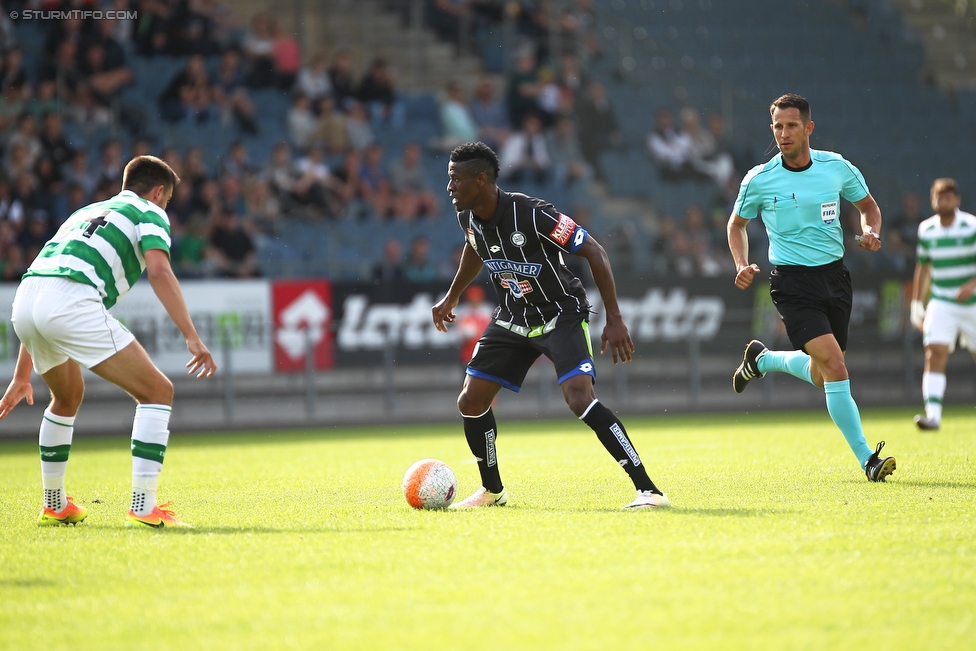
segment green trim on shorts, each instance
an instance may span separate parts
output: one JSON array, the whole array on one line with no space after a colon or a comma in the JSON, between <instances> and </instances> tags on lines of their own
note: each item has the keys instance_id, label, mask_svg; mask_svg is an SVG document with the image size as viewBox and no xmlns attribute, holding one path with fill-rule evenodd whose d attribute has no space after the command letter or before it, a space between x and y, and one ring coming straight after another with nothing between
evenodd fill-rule
<instances>
[{"instance_id":1,"label":"green trim on shorts","mask_svg":"<svg viewBox=\"0 0 976 651\"><path fill-rule=\"evenodd\" d=\"M589 333L588 322L584 319L581 324L585 337L589 355L591 360L593 359L593 353L592 342Z\"/></svg>"}]
</instances>

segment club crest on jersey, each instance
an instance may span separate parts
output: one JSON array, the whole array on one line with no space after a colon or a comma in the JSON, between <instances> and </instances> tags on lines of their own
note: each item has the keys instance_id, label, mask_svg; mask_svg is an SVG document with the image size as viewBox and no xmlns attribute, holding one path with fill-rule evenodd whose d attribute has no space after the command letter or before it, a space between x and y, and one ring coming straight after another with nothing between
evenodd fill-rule
<instances>
[{"instance_id":1,"label":"club crest on jersey","mask_svg":"<svg viewBox=\"0 0 976 651\"><path fill-rule=\"evenodd\" d=\"M526 243L526 239L524 234L518 231L514 231L511 235L511 241L514 246L518 247L522 247Z\"/></svg>"},{"instance_id":2,"label":"club crest on jersey","mask_svg":"<svg viewBox=\"0 0 976 651\"><path fill-rule=\"evenodd\" d=\"M467 240L471 248L477 250L477 245L475 237L475 233L473 229L469 228L467 230Z\"/></svg>"},{"instance_id":3,"label":"club crest on jersey","mask_svg":"<svg viewBox=\"0 0 976 651\"><path fill-rule=\"evenodd\" d=\"M563 246L566 246L577 227L573 219L566 215L559 213L559 219L555 227L549 235L551 239Z\"/></svg>"},{"instance_id":4,"label":"club crest on jersey","mask_svg":"<svg viewBox=\"0 0 976 651\"><path fill-rule=\"evenodd\" d=\"M838 201L831 201L833 202L821 203L821 215L823 222L827 225L832 224L836 219L838 215Z\"/></svg>"},{"instance_id":5,"label":"club crest on jersey","mask_svg":"<svg viewBox=\"0 0 976 651\"><path fill-rule=\"evenodd\" d=\"M499 281L502 287L510 292L514 298L522 298L524 295L533 291L531 283L526 280L519 281L513 273L499 273Z\"/></svg>"}]
</instances>

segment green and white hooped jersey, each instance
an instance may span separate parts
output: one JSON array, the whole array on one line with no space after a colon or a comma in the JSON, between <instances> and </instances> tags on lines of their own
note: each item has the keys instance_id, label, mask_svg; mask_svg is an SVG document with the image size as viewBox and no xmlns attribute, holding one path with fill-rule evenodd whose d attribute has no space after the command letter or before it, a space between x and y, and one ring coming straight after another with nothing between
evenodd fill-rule
<instances>
[{"instance_id":1,"label":"green and white hooped jersey","mask_svg":"<svg viewBox=\"0 0 976 651\"><path fill-rule=\"evenodd\" d=\"M869 190L860 171L840 155L832 152L810 149L811 162L808 167L798 170L784 167L782 154L778 154L765 164L758 165L748 172L743 180L732 212L747 220L761 215L769 237L769 260L773 265L819 266L841 259L845 251L839 201L842 197L853 203L868 196Z\"/></svg>"},{"instance_id":2,"label":"green and white hooped jersey","mask_svg":"<svg viewBox=\"0 0 976 651\"><path fill-rule=\"evenodd\" d=\"M967 305L976 303L976 295L964 301L957 301L956 296L960 286L976 276L976 215L957 210L951 226L943 227L939 216L935 215L921 222L919 226L918 235L917 260L919 264L931 264L931 298Z\"/></svg>"},{"instance_id":3,"label":"green and white hooped jersey","mask_svg":"<svg viewBox=\"0 0 976 651\"><path fill-rule=\"evenodd\" d=\"M105 308L111 308L133 285L146 267L144 252L150 249L161 249L169 253L171 244L170 223L164 210L129 190L125 190L110 199L79 209L64 222L56 234L42 249L24 276L47 276L62 277L95 287L101 295Z\"/></svg>"}]
</instances>

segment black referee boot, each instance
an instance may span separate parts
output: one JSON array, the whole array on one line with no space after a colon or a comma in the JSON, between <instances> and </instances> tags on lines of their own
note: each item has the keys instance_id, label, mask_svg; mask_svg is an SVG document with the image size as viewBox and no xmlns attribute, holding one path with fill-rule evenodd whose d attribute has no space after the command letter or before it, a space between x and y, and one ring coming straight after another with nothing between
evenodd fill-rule
<instances>
[{"instance_id":1,"label":"black referee boot","mask_svg":"<svg viewBox=\"0 0 976 651\"><path fill-rule=\"evenodd\" d=\"M758 361L768 350L766 346L761 342L757 340L753 340L746 346L743 357L743 362L738 366L733 375L732 380L733 390L737 393L742 393L751 379L765 377L758 369Z\"/></svg>"}]
</instances>

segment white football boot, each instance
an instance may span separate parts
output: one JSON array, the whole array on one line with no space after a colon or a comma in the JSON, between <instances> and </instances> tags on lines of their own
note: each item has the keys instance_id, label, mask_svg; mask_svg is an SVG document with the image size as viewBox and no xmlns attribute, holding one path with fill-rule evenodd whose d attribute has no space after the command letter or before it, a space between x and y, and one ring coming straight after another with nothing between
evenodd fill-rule
<instances>
[{"instance_id":1,"label":"white football boot","mask_svg":"<svg viewBox=\"0 0 976 651\"><path fill-rule=\"evenodd\" d=\"M657 508L671 507L670 501L666 495L658 494L651 491L643 491L637 490L635 501L623 507L624 510L659 507Z\"/></svg>"},{"instance_id":2,"label":"white football boot","mask_svg":"<svg viewBox=\"0 0 976 651\"><path fill-rule=\"evenodd\" d=\"M480 487L477 491L467 498L459 502L452 504L448 509L463 509L484 507L497 506L504 506L507 502L507 493L504 488L497 494L489 492L486 488Z\"/></svg>"}]
</instances>

